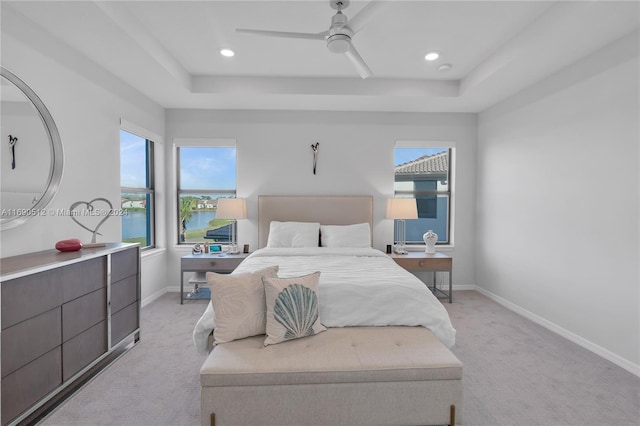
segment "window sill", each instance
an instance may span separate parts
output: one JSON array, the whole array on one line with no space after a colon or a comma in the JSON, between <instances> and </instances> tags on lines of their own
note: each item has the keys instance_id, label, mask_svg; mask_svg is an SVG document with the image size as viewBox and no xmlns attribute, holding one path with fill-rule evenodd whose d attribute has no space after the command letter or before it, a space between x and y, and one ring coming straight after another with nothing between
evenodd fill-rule
<instances>
[{"instance_id":1,"label":"window sill","mask_svg":"<svg viewBox=\"0 0 640 426\"><path fill-rule=\"evenodd\" d=\"M406 244L405 249L410 252L424 252L426 249L426 245L407 245ZM436 245L435 249L437 253L438 252L449 252L454 251L455 247L452 245L446 244L444 245Z\"/></svg>"},{"instance_id":2,"label":"window sill","mask_svg":"<svg viewBox=\"0 0 640 426\"><path fill-rule=\"evenodd\" d=\"M141 259L143 260L151 258L162 255L166 252L166 248L153 248L151 249L145 250L141 250Z\"/></svg>"}]
</instances>

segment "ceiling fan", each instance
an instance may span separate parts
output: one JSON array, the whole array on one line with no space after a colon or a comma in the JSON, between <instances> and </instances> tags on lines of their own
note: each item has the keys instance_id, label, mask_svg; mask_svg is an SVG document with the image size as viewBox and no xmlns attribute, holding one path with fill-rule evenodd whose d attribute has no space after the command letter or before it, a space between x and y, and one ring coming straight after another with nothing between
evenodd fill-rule
<instances>
[{"instance_id":1,"label":"ceiling fan","mask_svg":"<svg viewBox=\"0 0 640 426\"><path fill-rule=\"evenodd\" d=\"M237 32L254 34L266 36L303 39L320 40L326 41L328 49L332 52L337 53L343 53L351 62L356 69L359 75L364 79L372 75L372 72L364 60L357 51L352 42L352 37L364 27L365 23L385 5L385 1L371 1L349 20L341 11L349 6L351 0L329 0L330 7L338 11L331 19L331 25L328 30L318 33L310 33L288 32L248 29L236 29Z\"/></svg>"}]
</instances>

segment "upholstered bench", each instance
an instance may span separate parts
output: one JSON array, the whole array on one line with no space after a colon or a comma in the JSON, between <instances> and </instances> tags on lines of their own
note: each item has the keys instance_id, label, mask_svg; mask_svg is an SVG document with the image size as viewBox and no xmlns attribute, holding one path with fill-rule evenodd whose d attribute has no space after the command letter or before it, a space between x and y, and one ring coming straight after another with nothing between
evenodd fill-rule
<instances>
[{"instance_id":1,"label":"upholstered bench","mask_svg":"<svg viewBox=\"0 0 640 426\"><path fill-rule=\"evenodd\" d=\"M462 363L424 327L349 327L345 328L332 328L316 335L265 347L263 335L216 345L201 368L201 425L303 425L408 424L431 425L452 424L460 420L462 409Z\"/></svg>"}]
</instances>

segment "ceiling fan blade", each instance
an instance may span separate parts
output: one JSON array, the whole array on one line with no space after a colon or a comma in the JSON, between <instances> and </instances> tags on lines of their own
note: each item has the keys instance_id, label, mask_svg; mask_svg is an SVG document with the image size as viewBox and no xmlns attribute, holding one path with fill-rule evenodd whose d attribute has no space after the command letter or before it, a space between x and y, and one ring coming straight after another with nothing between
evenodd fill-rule
<instances>
[{"instance_id":1,"label":"ceiling fan blade","mask_svg":"<svg viewBox=\"0 0 640 426\"><path fill-rule=\"evenodd\" d=\"M350 49L350 50L344 53L346 57L350 60L356 69L361 78L365 79L373 74L363 59L359 54L352 43Z\"/></svg>"},{"instance_id":2,"label":"ceiling fan blade","mask_svg":"<svg viewBox=\"0 0 640 426\"><path fill-rule=\"evenodd\" d=\"M304 39L321 40L325 40L328 34L328 30L320 33L306 33L290 32L272 31L264 30L242 29L236 29L236 32L252 34L275 37L288 38Z\"/></svg>"},{"instance_id":3,"label":"ceiling fan blade","mask_svg":"<svg viewBox=\"0 0 640 426\"><path fill-rule=\"evenodd\" d=\"M390 5L388 1L374 0L370 0L361 10L348 20L348 27L352 30L354 34L360 31L371 18L375 15L379 13Z\"/></svg>"}]
</instances>

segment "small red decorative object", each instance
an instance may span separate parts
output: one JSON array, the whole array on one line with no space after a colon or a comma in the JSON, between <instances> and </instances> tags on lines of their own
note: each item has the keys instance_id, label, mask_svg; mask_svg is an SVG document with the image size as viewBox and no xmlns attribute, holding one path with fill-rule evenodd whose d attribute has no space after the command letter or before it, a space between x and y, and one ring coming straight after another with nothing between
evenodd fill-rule
<instances>
[{"instance_id":1,"label":"small red decorative object","mask_svg":"<svg viewBox=\"0 0 640 426\"><path fill-rule=\"evenodd\" d=\"M68 252L81 250L83 246L82 242L78 239L68 239L59 241L55 245L56 249L62 252Z\"/></svg>"}]
</instances>

